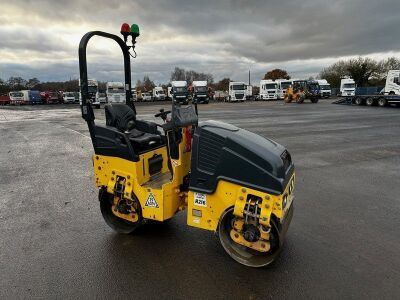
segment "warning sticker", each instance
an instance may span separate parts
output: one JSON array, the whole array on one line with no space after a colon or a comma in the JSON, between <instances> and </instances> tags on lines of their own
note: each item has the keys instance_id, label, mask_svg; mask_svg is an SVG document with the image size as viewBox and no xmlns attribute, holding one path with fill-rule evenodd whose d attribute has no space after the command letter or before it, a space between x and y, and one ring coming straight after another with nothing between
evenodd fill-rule
<instances>
[{"instance_id":1,"label":"warning sticker","mask_svg":"<svg viewBox=\"0 0 400 300\"><path fill-rule=\"evenodd\" d=\"M158 208L159 208L158 204L153 194L151 193L150 193L145 203L145 206L149 207Z\"/></svg>"},{"instance_id":2,"label":"warning sticker","mask_svg":"<svg viewBox=\"0 0 400 300\"><path fill-rule=\"evenodd\" d=\"M194 205L205 207L207 207L207 200L206 195L201 193L196 193L195 191L194 196Z\"/></svg>"}]
</instances>

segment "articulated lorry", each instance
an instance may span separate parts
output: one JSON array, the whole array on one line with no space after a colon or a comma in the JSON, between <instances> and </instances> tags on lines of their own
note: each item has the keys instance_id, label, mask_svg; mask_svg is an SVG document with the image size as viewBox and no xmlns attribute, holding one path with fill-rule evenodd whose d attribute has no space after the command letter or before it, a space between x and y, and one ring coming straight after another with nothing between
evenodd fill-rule
<instances>
[{"instance_id":1,"label":"articulated lorry","mask_svg":"<svg viewBox=\"0 0 400 300\"><path fill-rule=\"evenodd\" d=\"M271 80L261 80L260 82L260 86L259 99L262 100L275 100L279 99L279 89L278 82Z\"/></svg>"},{"instance_id":2,"label":"articulated lorry","mask_svg":"<svg viewBox=\"0 0 400 300\"><path fill-rule=\"evenodd\" d=\"M126 95L124 87L124 84L121 82L107 82L106 85L106 94L107 102L110 103L125 103L126 101Z\"/></svg>"},{"instance_id":3,"label":"articulated lorry","mask_svg":"<svg viewBox=\"0 0 400 300\"><path fill-rule=\"evenodd\" d=\"M247 88L246 84L243 82L230 82L229 85L229 94L226 100L226 101L230 102L234 102L238 101L242 102L246 100L246 96Z\"/></svg>"},{"instance_id":4,"label":"articulated lorry","mask_svg":"<svg viewBox=\"0 0 400 300\"><path fill-rule=\"evenodd\" d=\"M203 103L207 104L209 101L208 88L207 81L193 81L192 86L192 101L195 103Z\"/></svg>"}]
</instances>

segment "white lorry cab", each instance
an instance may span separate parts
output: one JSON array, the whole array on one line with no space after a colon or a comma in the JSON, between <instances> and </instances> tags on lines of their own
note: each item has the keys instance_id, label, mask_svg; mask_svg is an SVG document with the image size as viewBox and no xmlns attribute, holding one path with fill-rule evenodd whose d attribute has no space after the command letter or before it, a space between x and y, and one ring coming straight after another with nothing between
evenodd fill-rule
<instances>
[{"instance_id":1,"label":"white lorry cab","mask_svg":"<svg viewBox=\"0 0 400 300\"><path fill-rule=\"evenodd\" d=\"M261 80L260 83L260 88L259 99L262 100L275 100L279 98L279 87L278 82L271 80Z\"/></svg>"},{"instance_id":2,"label":"white lorry cab","mask_svg":"<svg viewBox=\"0 0 400 300\"><path fill-rule=\"evenodd\" d=\"M206 103L206 105L209 101L208 94L208 86L207 81L193 81L192 86L193 89L192 94L192 100L197 103Z\"/></svg>"},{"instance_id":3,"label":"white lorry cab","mask_svg":"<svg viewBox=\"0 0 400 300\"><path fill-rule=\"evenodd\" d=\"M400 79L399 81L400 74L400 70L389 70L387 75L386 82L385 86L384 91L385 94L394 95L400 95Z\"/></svg>"},{"instance_id":4,"label":"white lorry cab","mask_svg":"<svg viewBox=\"0 0 400 300\"><path fill-rule=\"evenodd\" d=\"M356 87L355 82L352 78L344 78L342 79L341 80L340 87L340 91L339 92L341 96L355 96L355 91Z\"/></svg>"},{"instance_id":5,"label":"white lorry cab","mask_svg":"<svg viewBox=\"0 0 400 300\"><path fill-rule=\"evenodd\" d=\"M88 79L88 90L89 98L86 100L90 101L91 104L97 108L100 108L99 95L98 85L98 81L95 79ZM81 106L82 104L82 96L80 91L79 96L79 102ZM81 92L81 87L80 80L79 78L79 88Z\"/></svg>"},{"instance_id":6,"label":"white lorry cab","mask_svg":"<svg viewBox=\"0 0 400 300\"><path fill-rule=\"evenodd\" d=\"M156 101L164 101L166 98L165 92L164 92L163 88L159 86L160 87L154 87L152 93L153 93L152 97L153 95L153 100Z\"/></svg>"},{"instance_id":7,"label":"white lorry cab","mask_svg":"<svg viewBox=\"0 0 400 300\"><path fill-rule=\"evenodd\" d=\"M171 89L172 97L173 101L185 104L189 103L188 102L188 97L187 82L185 81L172 81L172 91Z\"/></svg>"},{"instance_id":8,"label":"white lorry cab","mask_svg":"<svg viewBox=\"0 0 400 300\"><path fill-rule=\"evenodd\" d=\"M292 86L293 84L293 80L283 79L279 79L275 81L278 83L278 99L284 99L286 93L288 88Z\"/></svg>"},{"instance_id":9,"label":"white lorry cab","mask_svg":"<svg viewBox=\"0 0 400 300\"><path fill-rule=\"evenodd\" d=\"M229 85L229 94L227 99L226 100L230 102L231 101L244 101L246 98L247 89L247 85L243 82L230 82Z\"/></svg>"},{"instance_id":10,"label":"white lorry cab","mask_svg":"<svg viewBox=\"0 0 400 300\"><path fill-rule=\"evenodd\" d=\"M110 103L125 103L126 101L126 95L124 87L124 84L121 82L107 82L106 85L106 90L107 102Z\"/></svg>"},{"instance_id":11,"label":"white lorry cab","mask_svg":"<svg viewBox=\"0 0 400 300\"><path fill-rule=\"evenodd\" d=\"M329 98L331 95L331 87L329 83L324 79L320 79L322 80L317 80L318 83L320 87L320 96L324 98Z\"/></svg>"}]
</instances>

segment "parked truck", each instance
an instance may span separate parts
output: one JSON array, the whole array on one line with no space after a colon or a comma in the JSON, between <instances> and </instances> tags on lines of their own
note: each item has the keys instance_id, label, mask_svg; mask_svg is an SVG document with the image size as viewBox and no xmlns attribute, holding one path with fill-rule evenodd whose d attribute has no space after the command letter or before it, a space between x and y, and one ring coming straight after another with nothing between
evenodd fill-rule
<instances>
[{"instance_id":1,"label":"parked truck","mask_svg":"<svg viewBox=\"0 0 400 300\"><path fill-rule=\"evenodd\" d=\"M275 100L279 99L279 87L278 82L277 82L273 80L262 80L261 79L260 84L259 100Z\"/></svg>"},{"instance_id":2,"label":"parked truck","mask_svg":"<svg viewBox=\"0 0 400 300\"><path fill-rule=\"evenodd\" d=\"M107 82L106 85L106 102L111 103L125 103L126 101L126 95L124 87L124 84L121 82Z\"/></svg>"},{"instance_id":3,"label":"parked truck","mask_svg":"<svg viewBox=\"0 0 400 300\"><path fill-rule=\"evenodd\" d=\"M227 98L226 101L230 102L234 102L238 101L242 102L245 101L246 97L246 92L247 88L245 83L243 82L230 82L229 85L229 93Z\"/></svg>"},{"instance_id":4,"label":"parked truck","mask_svg":"<svg viewBox=\"0 0 400 300\"><path fill-rule=\"evenodd\" d=\"M177 103L187 104L189 101L189 94L187 88L187 82L185 81L172 81L172 88L171 90L172 100Z\"/></svg>"},{"instance_id":5,"label":"parked truck","mask_svg":"<svg viewBox=\"0 0 400 300\"><path fill-rule=\"evenodd\" d=\"M278 85L278 98L276 99L284 99L287 92L287 89L293 85L293 80L285 79L278 79L276 81Z\"/></svg>"},{"instance_id":6,"label":"parked truck","mask_svg":"<svg viewBox=\"0 0 400 300\"><path fill-rule=\"evenodd\" d=\"M330 98L332 93L330 84L328 83L326 79L317 80L317 81L320 87L320 90L321 98Z\"/></svg>"},{"instance_id":7,"label":"parked truck","mask_svg":"<svg viewBox=\"0 0 400 300\"><path fill-rule=\"evenodd\" d=\"M164 90L161 86L157 86L159 87L154 87L152 91L152 97L153 101L163 101L167 98L166 97Z\"/></svg>"},{"instance_id":8,"label":"parked truck","mask_svg":"<svg viewBox=\"0 0 400 300\"><path fill-rule=\"evenodd\" d=\"M246 88L246 100L254 100L253 90L253 86L251 85L247 85Z\"/></svg>"},{"instance_id":9,"label":"parked truck","mask_svg":"<svg viewBox=\"0 0 400 300\"><path fill-rule=\"evenodd\" d=\"M342 96L355 96L355 92L356 88L355 81L351 78L343 78L341 79L339 95Z\"/></svg>"},{"instance_id":10,"label":"parked truck","mask_svg":"<svg viewBox=\"0 0 400 300\"><path fill-rule=\"evenodd\" d=\"M42 103L47 104L51 104L60 103L62 102L62 98L57 91L45 91L40 93Z\"/></svg>"},{"instance_id":11,"label":"parked truck","mask_svg":"<svg viewBox=\"0 0 400 300\"><path fill-rule=\"evenodd\" d=\"M172 96L173 98L172 93L172 87L173 86L167 88L167 98L168 100L172 100Z\"/></svg>"},{"instance_id":12,"label":"parked truck","mask_svg":"<svg viewBox=\"0 0 400 300\"><path fill-rule=\"evenodd\" d=\"M196 103L205 103L205 104L209 103L209 91L207 81L193 81L192 86L192 101Z\"/></svg>"},{"instance_id":13,"label":"parked truck","mask_svg":"<svg viewBox=\"0 0 400 300\"><path fill-rule=\"evenodd\" d=\"M385 87L383 93L375 93L373 94L364 89L352 95L342 95L346 97L335 102L335 103L340 104L351 104L372 106L376 105L382 107L393 104L400 107L400 84L399 80L400 70L390 70L387 75Z\"/></svg>"},{"instance_id":14,"label":"parked truck","mask_svg":"<svg viewBox=\"0 0 400 300\"><path fill-rule=\"evenodd\" d=\"M97 108L100 108L100 105L98 91L99 93L98 86L98 81L95 79L88 79L88 89L89 97L88 99L93 106ZM80 92L80 96L79 100L81 106L82 104L82 97ZM79 87L81 91L81 86L80 81L79 79Z\"/></svg>"},{"instance_id":15,"label":"parked truck","mask_svg":"<svg viewBox=\"0 0 400 300\"><path fill-rule=\"evenodd\" d=\"M64 104L75 103L75 93L73 92L65 92L64 95L63 102Z\"/></svg>"},{"instance_id":16,"label":"parked truck","mask_svg":"<svg viewBox=\"0 0 400 300\"><path fill-rule=\"evenodd\" d=\"M1 96L0 94L0 105L9 105L10 103L10 96L6 94L2 94Z\"/></svg>"},{"instance_id":17,"label":"parked truck","mask_svg":"<svg viewBox=\"0 0 400 300\"><path fill-rule=\"evenodd\" d=\"M393 95L400 95L400 83L399 79L400 75L400 70L390 70L387 75L386 82L384 89L384 94Z\"/></svg>"},{"instance_id":18,"label":"parked truck","mask_svg":"<svg viewBox=\"0 0 400 300\"><path fill-rule=\"evenodd\" d=\"M9 93L10 100L10 104L13 105L20 105L24 103L24 94L20 91L14 91Z\"/></svg>"}]
</instances>

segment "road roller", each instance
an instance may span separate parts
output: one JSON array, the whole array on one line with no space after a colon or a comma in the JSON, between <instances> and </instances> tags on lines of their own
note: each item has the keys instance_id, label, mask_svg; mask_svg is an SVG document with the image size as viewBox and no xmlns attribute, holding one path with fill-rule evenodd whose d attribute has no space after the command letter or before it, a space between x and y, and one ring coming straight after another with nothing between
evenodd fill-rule
<instances>
[{"instance_id":1,"label":"road roller","mask_svg":"<svg viewBox=\"0 0 400 300\"><path fill-rule=\"evenodd\" d=\"M288 228L292 218L295 181L295 171L290 153L286 148L274 141L233 125L213 120L199 122L197 104L184 104L175 99L168 110L162 109L155 113L155 122L138 118L131 93L131 57L136 57L135 46L139 33L139 25L124 23L121 28L122 37L101 31L92 31L85 34L79 44L80 89L82 98L81 113L88 126L94 152L92 157L95 183L99 191L100 211L106 223L119 234L133 234L137 228L151 222L167 222L178 213L186 213L187 225L215 233L227 254L240 264L251 267L263 267L273 262L281 251ZM89 40L95 36L110 39L118 43L123 56L125 81L126 103L106 104L104 108L105 122L95 122L95 117L89 95L86 52Z\"/></svg>"}]
</instances>

